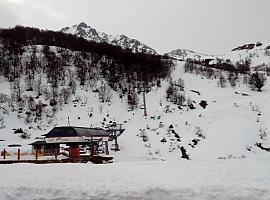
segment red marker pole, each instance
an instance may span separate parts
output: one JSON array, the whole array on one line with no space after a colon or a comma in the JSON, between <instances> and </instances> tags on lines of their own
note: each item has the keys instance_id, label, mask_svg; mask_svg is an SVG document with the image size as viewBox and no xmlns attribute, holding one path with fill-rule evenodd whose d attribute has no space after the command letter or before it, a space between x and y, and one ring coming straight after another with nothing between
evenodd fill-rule
<instances>
[{"instance_id":1,"label":"red marker pole","mask_svg":"<svg viewBox=\"0 0 270 200\"><path fill-rule=\"evenodd\" d=\"M147 116L147 112L145 108L144 113L145 118Z\"/></svg>"}]
</instances>

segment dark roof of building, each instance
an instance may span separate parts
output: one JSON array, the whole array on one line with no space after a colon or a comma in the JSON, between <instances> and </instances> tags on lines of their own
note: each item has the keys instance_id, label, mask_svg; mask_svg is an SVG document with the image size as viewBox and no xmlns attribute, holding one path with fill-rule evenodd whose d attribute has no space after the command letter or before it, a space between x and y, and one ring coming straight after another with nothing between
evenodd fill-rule
<instances>
[{"instance_id":1,"label":"dark roof of building","mask_svg":"<svg viewBox=\"0 0 270 200\"><path fill-rule=\"evenodd\" d=\"M108 137L109 135L109 134L106 130L98 128L77 127L68 126L65 126L61 127L55 127L50 131L46 134L42 136L45 136L46 138L57 137L77 137L77 136L81 137L85 136L86 137Z\"/></svg>"},{"instance_id":2,"label":"dark roof of building","mask_svg":"<svg viewBox=\"0 0 270 200\"><path fill-rule=\"evenodd\" d=\"M42 145L46 144L46 141L44 140L40 141L36 141L32 143L28 144L31 145Z\"/></svg>"},{"instance_id":3,"label":"dark roof of building","mask_svg":"<svg viewBox=\"0 0 270 200\"><path fill-rule=\"evenodd\" d=\"M12 144L8 145L8 147L21 147L23 145L17 144Z\"/></svg>"}]
</instances>

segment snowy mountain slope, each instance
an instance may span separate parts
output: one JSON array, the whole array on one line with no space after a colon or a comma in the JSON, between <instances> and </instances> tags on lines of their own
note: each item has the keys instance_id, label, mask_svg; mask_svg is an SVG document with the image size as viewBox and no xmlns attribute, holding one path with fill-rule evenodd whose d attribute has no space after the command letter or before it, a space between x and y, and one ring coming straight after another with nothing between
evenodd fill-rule
<instances>
[{"instance_id":1,"label":"snowy mountain slope","mask_svg":"<svg viewBox=\"0 0 270 200\"><path fill-rule=\"evenodd\" d=\"M261 142L259 134L260 130L265 130L269 135L269 126L267 122L269 115L269 90L270 84L268 83L263 93L252 92L245 86L238 86L235 88L217 88L217 84L216 80L212 80L202 79L193 75L183 73L182 63L180 61L173 75L174 78L182 77L185 81L185 95L193 100L197 102L194 110L187 109L179 110L177 106L171 104L169 113L164 113L164 106L169 104L164 95L165 90L164 85L169 83L163 83L163 88L154 92L151 92L147 97L149 104L148 112L150 116L145 119L141 116L134 120L134 121L126 131L128 134L123 135L119 140L123 150L117 153L125 158L124 160L131 160L136 156L142 159L152 159L163 160L180 159L181 153L178 146L184 146L191 159L201 160L218 159L243 158L256 155L256 153L260 153L265 154L260 149L254 146L257 142ZM140 133L139 129L146 129L146 133L150 141L144 143L145 148L139 147L135 149L132 144L136 140L143 140L136 135ZM173 125L173 129L180 137L181 142L177 142L177 138L169 130L169 125ZM208 104L205 110L198 105L201 100L206 100ZM202 139L195 134L199 128L206 138ZM194 138L200 140L193 149L190 144ZM263 139L264 144L269 146L269 136ZM166 137L167 143L163 144L159 141ZM195 90L200 91L200 96L190 91ZM247 93L251 96L244 96L234 93ZM159 128L159 122L163 123L164 127ZM161 116L160 120L156 120L158 116ZM151 116L157 117L154 121ZM151 128L147 130L147 125ZM159 105L162 101L162 106ZM129 140L131 136L133 139Z\"/></svg>"},{"instance_id":2,"label":"snowy mountain slope","mask_svg":"<svg viewBox=\"0 0 270 200\"><path fill-rule=\"evenodd\" d=\"M100 43L100 42L104 42L117 46L119 46L125 49L127 48L132 50L134 52L143 52L151 54L155 54L157 53L155 50L148 46L135 39L132 39L124 35L109 35L103 32L99 32L95 29L83 22L79 23L81 24L70 26L72 27L66 27L60 30L61 32L66 33L73 34L77 36L82 37L88 40L94 41Z\"/></svg>"},{"instance_id":3,"label":"snowy mountain slope","mask_svg":"<svg viewBox=\"0 0 270 200\"><path fill-rule=\"evenodd\" d=\"M258 42L253 44L245 45L239 47L234 49L228 53L223 56L219 57L222 59L227 60L225 59L230 59L232 63L240 62L244 60L250 60L251 63L250 64L253 68L257 66L262 65L264 64L269 66L270 62L270 41L267 41L263 42Z\"/></svg>"},{"instance_id":4,"label":"snowy mountain slope","mask_svg":"<svg viewBox=\"0 0 270 200\"><path fill-rule=\"evenodd\" d=\"M180 49L174 50L164 55L167 55L178 60L186 60L190 59L198 61L208 60L212 60L213 61L209 63L211 64L216 64L220 62L226 62L226 63L235 65L238 63L242 64L246 62L246 61L250 64L251 68L265 68L265 66L270 66L270 44L270 41L260 42L243 45L233 49L229 52L223 55L208 55L188 50L182 49Z\"/></svg>"},{"instance_id":5,"label":"snowy mountain slope","mask_svg":"<svg viewBox=\"0 0 270 200\"><path fill-rule=\"evenodd\" d=\"M270 101L269 96L270 86L269 81L261 93L252 90L241 82L241 77L235 88L228 86L224 88L217 87L217 79L210 80L193 74L184 73L184 62L178 62L172 74L172 81L176 81L181 77L185 83L184 95L192 100L196 109L191 109L185 105L180 111L179 106L166 100L166 91L170 83L169 79L161 81L161 87L154 86L152 90L146 95L148 116L144 118L142 109L129 110L125 99L120 99L118 93L112 90L112 98L110 103L101 103L98 94L84 87L78 87L75 95L71 97L71 102L61 106L54 116L48 116L38 123L25 123L25 119L16 112L12 112L8 104L0 105L8 110L8 114L2 113L5 128L0 129L0 139L7 140L0 143L0 149L5 148L9 151L14 151L8 145L17 143L22 145L23 152L30 151L29 143L35 141L37 137L47 132L54 126L65 126L69 124L73 126L104 127L111 121L123 124L126 131L119 137L120 152L110 152L116 162L155 160L182 160L181 146L185 149L191 160L234 159L243 159L247 157L268 156L268 152L262 150L254 144L262 143L264 147L269 147L269 125L266 120L270 117L269 109ZM21 128L32 135L30 139L23 139L13 132L13 128ZM10 93L7 80L1 79L1 87L6 94ZM198 104L203 100L207 101L208 106L204 109ZM139 94L139 108L142 104L142 94ZM266 133L262 138L260 130ZM191 90L199 91L199 95ZM242 93L250 95L243 97ZM25 91L26 94L34 93ZM164 138L166 142L161 142ZM146 135L146 141L143 140ZM101 84L101 80L97 85Z\"/></svg>"}]
</instances>

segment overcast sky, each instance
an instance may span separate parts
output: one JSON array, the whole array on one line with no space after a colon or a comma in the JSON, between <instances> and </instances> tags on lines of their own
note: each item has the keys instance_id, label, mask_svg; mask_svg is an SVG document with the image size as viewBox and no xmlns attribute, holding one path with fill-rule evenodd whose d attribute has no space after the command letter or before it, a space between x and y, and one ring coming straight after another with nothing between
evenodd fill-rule
<instances>
[{"instance_id":1,"label":"overcast sky","mask_svg":"<svg viewBox=\"0 0 270 200\"><path fill-rule=\"evenodd\" d=\"M59 30L63 27L77 24L83 21L99 31L105 32L109 34L123 34L141 41L155 49L160 53L164 53L179 48L184 48L203 53L214 54L222 54L243 43L270 40L270 31L269 18L270 0L0 0L0 27L12 27L18 24L46 29Z\"/></svg>"}]
</instances>

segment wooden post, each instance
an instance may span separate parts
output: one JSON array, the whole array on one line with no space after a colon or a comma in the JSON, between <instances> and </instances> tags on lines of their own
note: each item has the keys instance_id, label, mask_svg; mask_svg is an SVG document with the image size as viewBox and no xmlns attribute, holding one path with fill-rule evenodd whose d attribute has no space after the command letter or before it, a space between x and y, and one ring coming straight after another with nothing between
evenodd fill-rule
<instances>
[{"instance_id":1,"label":"wooden post","mask_svg":"<svg viewBox=\"0 0 270 200\"><path fill-rule=\"evenodd\" d=\"M90 151L91 151L91 155L90 153L91 156L95 155L95 151L93 143L92 143Z\"/></svg>"},{"instance_id":2,"label":"wooden post","mask_svg":"<svg viewBox=\"0 0 270 200\"><path fill-rule=\"evenodd\" d=\"M90 152L90 156L93 156L94 154L94 150L93 137L91 137L91 141Z\"/></svg>"},{"instance_id":3,"label":"wooden post","mask_svg":"<svg viewBox=\"0 0 270 200\"><path fill-rule=\"evenodd\" d=\"M3 159L6 159L6 150L4 148L3 153Z\"/></svg>"},{"instance_id":4,"label":"wooden post","mask_svg":"<svg viewBox=\"0 0 270 200\"><path fill-rule=\"evenodd\" d=\"M87 146L89 150L89 156L91 156L91 144L89 143L88 142Z\"/></svg>"},{"instance_id":5,"label":"wooden post","mask_svg":"<svg viewBox=\"0 0 270 200\"><path fill-rule=\"evenodd\" d=\"M57 148L55 148L55 160L57 160L57 152L58 154Z\"/></svg>"},{"instance_id":6,"label":"wooden post","mask_svg":"<svg viewBox=\"0 0 270 200\"><path fill-rule=\"evenodd\" d=\"M38 148L36 148L35 154L36 162L38 159Z\"/></svg>"},{"instance_id":7,"label":"wooden post","mask_svg":"<svg viewBox=\"0 0 270 200\"><path fill-rule=\"evenodd\" d=\"M18 160L20 160L20 153L21 153L19 148L18 151Z\"/></svg>"},{"instance_id":8,"label":"wooden post","mask_svg":"<svg viewBox=\"0 0 270 200\"><path fill-rule=\"evenodd\" d=\"M108 155L109 155L108 142L109 141L105 141L105 154Z\"/></svg>"}]
</instances>

